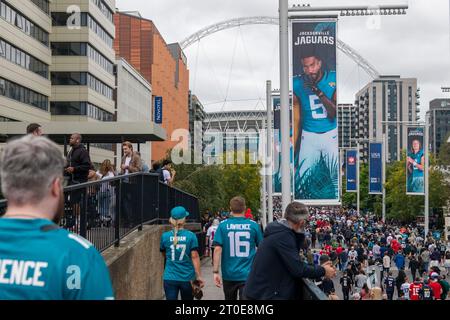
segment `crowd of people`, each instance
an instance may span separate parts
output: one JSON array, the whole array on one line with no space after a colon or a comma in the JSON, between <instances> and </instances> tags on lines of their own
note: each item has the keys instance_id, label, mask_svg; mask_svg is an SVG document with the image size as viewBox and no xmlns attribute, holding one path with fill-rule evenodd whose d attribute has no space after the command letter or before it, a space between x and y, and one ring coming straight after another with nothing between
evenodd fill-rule
<instances>
[{"instance_id":1,"label":"crowd of people","mask_svg":"<svg viewBox=\"0 0 450 320\"><path fill-rule=\"evenodd\" d=\"M160 249L166 260L163 279L166 298L170 300L181 298L185 300L200 299L206 281L210 281L223 290L225 300L296 300L302 298L303 279L312 279L329 299L338 300L341 293L344 300L446 300L450 287L447 279L450 275L450 251L447 243L435 229L423 237L424 229L416 224L404 224L392 221L385 223L374 215L363 215L353 210L326 208L310 208L296 201L288 205L282 216L262 229L247 206L244 198L237 196L230 200L229 209L224 209L214 216L204 217L204 230L207 234L207 242L212 257L213 279L203 279L200 261L199 243L194 233L185 229L186 220L190 214L183 206L170 209L170 229L161 236ZM0 262L3 271L9 268L14 271L0 275L4 278L0 292L0 299L113 299L114 295L108 270L100 254L89 242L65 229L58 228L64 213L63 173L79 183L88 178L80 171L88 168L88 156L81 145L81 136L75 133L71 138L71 150L66 160L61 156L58 146L44 137L31 134L7 144L0 156L0 174L2 178L2 191L8 202L7 212L0 220ZM130 143L124 143L121 174L127 175L139 169L139 160ZM107 179L114 176L111 163L105 163L95 174ZM80 281L73 281L72 273L82 269ZM168 170L171 163L165 163L162 170ZM66 259L58 259L63 252Z\"/></svg>"},{"instance_id":2,"label":"crowd of people","mask_svg":"<svg viewBox=\"0 0 450 320\"><path fill-rule=\"evenodd\" d=\"M393 300L396 292L397 299L408 300L446 299L449 289L448 279L450 270L450 253L448 243L440 238L440 232L430 232L426 238L422 237L424 229L416 224L403 224L394 222L384 223L374 215L362 215L353 210L313 208L305 231L310 247L302 252L308 263L318 265L322 259L328 259L343 273L339 281L344 299L364 300L371 299L382 299ZM336 292L333 281L316 281L327 295L334 296ZM430 290L431 295L427 297Z\"/></svg>"}]
</instances>

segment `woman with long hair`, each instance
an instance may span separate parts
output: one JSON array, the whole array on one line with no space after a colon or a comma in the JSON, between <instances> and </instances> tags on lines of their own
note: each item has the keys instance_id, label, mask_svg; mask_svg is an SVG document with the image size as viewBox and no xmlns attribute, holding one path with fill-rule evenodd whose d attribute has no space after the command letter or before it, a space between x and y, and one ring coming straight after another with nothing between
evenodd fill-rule
<instances>
[{"instance_id":1,"label":"woman with long hair","mask_svg":"<svg viewBox=\"0 0 450 320\"><path fill-rule=\"evenodd\" d=\"M178 300L178 295L181 294L181 300L193 300L193 283L196 282L200 287L204 287L204 282L201 276L201 269L199 253L198 254L199 247L196 235L190 231L184 229L186 222L186 218L190 215L184 207L176 207L171 210L171 217L169 221L173 229L164 233L161 238L160 249L164 256L166 261L163 279L164 281L164 289L167 300Z\"/></svg>"},{"instance_id":2,"label":"woman with long hair","mask_svg":"<svg viewBox=\"0 0 450 320\"><path fill-rule=\"evenodd\" d=\"M114 197L113 186L108 182L103 180L109 179L115 177L113 165L109 159L104 160L99 169L96 173L97 178L102 181L99 190L99 208L100 218L102 222L108 225L110 224L110 222L115 220L112 213L114 211L112 207L115 202Z\"/></svg>"}]
</instances>

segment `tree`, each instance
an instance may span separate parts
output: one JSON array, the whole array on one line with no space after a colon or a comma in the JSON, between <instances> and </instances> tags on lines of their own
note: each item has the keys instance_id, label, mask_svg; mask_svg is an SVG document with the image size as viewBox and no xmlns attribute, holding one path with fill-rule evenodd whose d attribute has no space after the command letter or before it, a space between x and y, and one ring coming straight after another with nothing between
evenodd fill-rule
<instances>
[{"instance_id":1,"label":"tree","mask_svg":"<svg viewBox=\"0 0 450 320\"><path fill-rule=\"evenodd\" d=\"M450 166L450 143L448 142L450 138L450 132L442 143L440 148L439 159L439 164L443 165Z\"/></svg>"},{"instance_id":2,"label":"tree","mask_svg":"<svg viewBox=\"0 0 450 320\"><path fill-rule=\"evenodd\" d=\"M199 201L200 212L208 211L213 213L217 212L222 208L224 208L224 203L225 203L221 168L218 166L200 166L194 171L186 165L175 166L175 170L177 171L177 178L179 171L184 178L175 181L175 187L176 187L197 197L198 197ZM191 174L186 174L182 169L189 171Z\"/></svg>"},{"instance_id":3,"label":"tree","mask_svg":"<svg viewBox=\"0 0 450 320\"><path fill-rule=\"evenodd\" d=\"M192 194L199 198L200 212L208 211L214 213L224 209L228 209L230 199L236 196L242 196L246 199L247 207L251 209L256 218L260 209L260 189L261 185L260 164L250 164L249 158L250 158L248 151L245 155L245 164L207 165L189 165L183 164L174 166L175 170L177 171L175 185L179 189ZM236 163L238 154L234 154L234 163Z\"/></svg>"},{"instance_id":4,"label":"tree","mask_svg":"<svg viewBox=\"0 0 450 320\"><path fill-rule=\"evenodd\" d=\"M386 201L388 218L390 218L404 222L411 222L424 213L424 196L410 196L406 195L406 153L403 151L402 161L397 161L388 166L386 188L387 196ZM437 161L430 156L430 168L429 189L430 211L434 208L441 208L445 206L450 197L450 187L446 181L444 175L441 171L433 169Z\"/></svg>"},{"instance_id":5,"label":"tree","mask_svg":"<svg viewBox=\"0 0 450 320\"><path fill-rule=\"evenodd\" d=\"M373 212L378 215L381 215L382 200L381 196L373 195L369 195L369 166L365 163L360 163L360 205L361 211L368 211ZM346 177L344 177L343 190L343 205L346 207L356 207L357 201L357 193L346 193Z\"/></svg>"},{"instance_id":6,"label":"tree","mask_svg":"<svg viewBox=\"0 0 450 320\"><path fill-rule=\"evenodd\" d=\"M247 207L251 209L255 218L259 215L261 196L260 190L262 182L260 171L262 165L249 164L249 154L246 152L246 164L238 165L239 164L224 165L222 166L224 195L225 199L230 199L236 196L243 196L246 200Z\"/></svg>"}]
</instances>

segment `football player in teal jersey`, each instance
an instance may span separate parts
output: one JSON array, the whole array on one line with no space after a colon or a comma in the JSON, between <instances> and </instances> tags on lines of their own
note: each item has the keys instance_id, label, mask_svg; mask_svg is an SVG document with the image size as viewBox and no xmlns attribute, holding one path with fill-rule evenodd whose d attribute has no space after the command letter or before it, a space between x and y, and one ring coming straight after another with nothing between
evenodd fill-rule
<instances>
[{"instance_id":1,"label":"football player in teal jersey","mask_svg":"<svg viewBox=\"0 0 450 320\"><path fill-rule=\"evenodd\" d=\"M225 300L243 300L243 290L252 266L256 250L263 238L261 230L259 226L256 222L245 218L246 206L244 197L235 197L230 202L231 216L220 224L215 234L214 241L215 250L213 267L214 281L217 287L221 287L223 282L223 288L225 296ZM222 276L220 276L220 264L221 268Z\"/></svg>"},{"instance_id":2,"label":"football player in teal jersey","mask_svg":"<svg viewBox=\"0 0 450 320\"><path fill-rule=\"evenodd\" d=\"M312 199L316 196L320 199L333 199L337 196L338 164L337 96L336 87L336 71L325 70L323 61L315 52L313 48L306 48L301 54L301 61L303 72L299 75L294 77L293 83L294 99L294 139L296 153L295 157L296 197L308 199ZM310 195L302 194L298 188L309 189ZM332 184L326 184L331 178Z\"/></svg>"},{"instance_id":3,"label":"football player in teal jersey","mask_svg":"<svg viewBox=\"0 0 450 320\"><path fill-rule=\"evenodd\" d=\"M201 265L198 251L199 247L198 241L196 236L193 232L183 229L189 214L184 207L176 207L171 210L171 216L170 220L173 230L164 233L161 238L160 251L164 254L166 262L163 278L165 294L167 300L178 300L179 293L182 300L193 300L193 289L191 282L196 281L199 287L204 287L204 282L201 276Z\"/></svg>"},{"instance_id":4,"label":"football player in teal jersey","mask_svg":"<svg viewBox=\"0 0 450 320\"><path fill-rule=\"evenodd\" d=\"M63 174L65 162L57 145L46 138L29 135L20 139L10 142L6 145L0 158L0 174L2 178L2 191L8 202L7 212L0 220L0 300L110 300L114 298L109 272L101 255L87 240L58 227L58 223L64 211Z\"/></svg>"},{"instance_id":5,"label":"football player in teal jersey","mask_svg":"<svg viewBox=\"0 0 450 320\"><path fill-rule=\"evenodd\" d=\"M408 192L417 193L424 193L424 170L425 158L423 148L422 150L420 140L416 139L412 141L412 150L408 154L407 160L408 174Z\"/></svg>"}]
</instances>

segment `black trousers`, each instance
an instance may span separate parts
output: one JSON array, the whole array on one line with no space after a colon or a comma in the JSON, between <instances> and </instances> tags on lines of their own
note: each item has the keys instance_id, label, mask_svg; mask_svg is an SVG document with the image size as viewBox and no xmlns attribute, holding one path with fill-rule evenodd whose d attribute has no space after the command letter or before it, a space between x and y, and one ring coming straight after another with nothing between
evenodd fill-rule
<instances>
[{"instance_id":1,"label":"black trousers","mask_svg":"<svg viewBox=\"0 0 450 320\"><path fill-rule=\"evenodd\" d=\"M349 300L349 294L350 290L348 289L342 289L343 295L344 300Z\"/></svg>"},{"instance_id":2,"label":"black trousers","mask_svg":"<svg viewBox=\"0 0 450 320\"><path fill-rule=\"evenodd\" d=\"M229 281L223 280L223 289L225 296L225 300L231 301L240 299L241 300L243 300L243 291L245 284L245 282L233 281Z\"/></svg>"}]
</instances>

